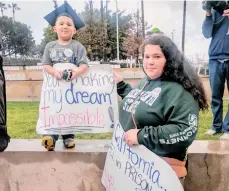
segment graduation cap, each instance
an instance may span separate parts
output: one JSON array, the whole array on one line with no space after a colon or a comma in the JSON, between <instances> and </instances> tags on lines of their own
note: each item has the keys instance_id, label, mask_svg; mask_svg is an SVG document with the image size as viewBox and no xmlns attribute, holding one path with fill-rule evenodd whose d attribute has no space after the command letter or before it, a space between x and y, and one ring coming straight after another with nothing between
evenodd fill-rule
<instances>
[{"instance_id":1,"label":"graduation cap","mask_svg":"<svg viewBox=\"0 0 229 191\"><path fill-rule=\"evenodd\" d=\"M44 18L51 26L55 26L56 21L58 17L63 16L64 16L68 17L72 19L76 29L78 30L79 29L85 26L83 22L79 17L77 14L67 2L66 0L64 3L64 4L57 8L53 11L44 17Z\"/></svg>"}]
</instances>

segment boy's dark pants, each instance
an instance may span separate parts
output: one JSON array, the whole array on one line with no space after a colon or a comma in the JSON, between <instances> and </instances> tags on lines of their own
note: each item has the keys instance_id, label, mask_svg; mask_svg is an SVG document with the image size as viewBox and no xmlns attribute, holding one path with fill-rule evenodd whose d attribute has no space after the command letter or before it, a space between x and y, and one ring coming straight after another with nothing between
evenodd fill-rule
<instances>
[{"instance_id":1,"label":"boy's dark pants","mask_svg":"<svg viewBox=\"0 0 229 191\"><path fill-rule=\"evenodd\" d=\"M70 134L66 135L62 135L62 139L64 140L69 138L73 138L74 140L74 134ZM47 135L49 134L43 136L51 136L54 140L56 143L57 139L58 141L59 135Z\"/></svg>"}]
</instances>

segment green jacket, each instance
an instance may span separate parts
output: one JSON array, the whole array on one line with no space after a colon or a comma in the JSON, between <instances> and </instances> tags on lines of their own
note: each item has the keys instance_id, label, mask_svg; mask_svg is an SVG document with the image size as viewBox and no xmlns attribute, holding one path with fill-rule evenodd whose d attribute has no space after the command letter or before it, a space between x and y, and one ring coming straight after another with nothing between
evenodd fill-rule
<instances>
[{"instance_id":1,"label":"green jacket","mask_svg":"<svg viewBox=\"0 0 229 191\"><path fill-rule=\"evenodd\" d=\"M179 160L184 160L186 156L186 152L188 147L196 137L198 124L198 117L199 109L198 104L191 94L187 91L179 84L175 82L164 81L159 79L155 80L150 80L145 76L135 88L133 88L128 84L122 81L117 86L118 93L123 99L120 106L119 119L124 131L128 131L130 129L135 128L132 115L131 113L133 112L136 125L139 130L138 135L138 142L146 147L157 155L166 157L175 158Z\"/></svg>"}]
</instances>

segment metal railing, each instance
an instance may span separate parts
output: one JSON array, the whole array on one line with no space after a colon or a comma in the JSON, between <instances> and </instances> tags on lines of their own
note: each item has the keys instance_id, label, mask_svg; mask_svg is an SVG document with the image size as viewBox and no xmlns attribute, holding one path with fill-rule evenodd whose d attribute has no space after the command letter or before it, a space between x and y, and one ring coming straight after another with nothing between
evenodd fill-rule
<instances>
[{"instance_id":1,"label":"metal railing","mask_svg":"<svg viewBox=\"0 0 229 191\"><path fill-rule=\"evenodd\" d=\"M20 58L11 58L3 57L3 66L36 66L37 64L38 63L42 61L39 59L32 59L24 58L26 59Z\"/></svg>"}]
</instances>

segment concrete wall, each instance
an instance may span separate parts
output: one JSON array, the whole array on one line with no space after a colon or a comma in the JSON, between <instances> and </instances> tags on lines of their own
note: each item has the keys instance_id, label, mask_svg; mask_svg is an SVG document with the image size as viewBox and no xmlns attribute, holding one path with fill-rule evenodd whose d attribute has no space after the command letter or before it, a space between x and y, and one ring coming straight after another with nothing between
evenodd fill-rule
<instances>
[{"instance_id":1,"label":"concrete wall","mask_svg":"<svg viewBox=\"0 0 229 191\"><path fill-rule=\"evenodd\" d=\"M185 181L185 191L229 191L229 184L228 180L229 168L229 141L194 141L194 142L189 149L188 166L188 175Z\"/></svg>"},{"instance_id":2,"label":"concrete wall","mask_svg":"<svg viewBox=\"0 0 229 191\"><path fill-rule=\"evenodd\" d=\"M9 68L5 68L6 81L7 89L6 87L7 100L10 101L39 101L40 99L40 95L42 84L43 75L42 77L42 71L43 70L30 67L25 70L22 68L12 68L14 69L7 67ZM141 78L145 75L144 74L141 69L135 68L129 69L131 68L115 68L114 70L118 72L121 76L123 76L125 81L131 83L132 85L136 84L139 80ZM202 79L204 86L205 90L209 100L210 100L210 96L211 92L209 82L209 78L205 77L200 78ZM224 97L228 97L228 92L226 88L225 89Z\"/></svg>"},{"instance_id":3,"label":"concrete wall","mask_svg":"<svg viewBox=\"0 0 229 191\"><path fill-rule=\"evenodd\" d=\"M86 144L83 140L77 144L77 149L68 151L64 150L61 146L63 145L58 142L56 152L48 152L40 146L40 140L12 140L6 152L0 154L0 190L3 191L66 191L70 190L75 191L104 191L104 187L101 183L102 170L104 165L106 154L106 149L100 148L97 146L99 145L98 141L90 141Z\"/></svg>"},{"instance_id":4,"label":"concrete wall","mask_svg":"<svg viewBox=\"0 0 229 191\"><path fill-rule=\"evenodd\" d=\"M56 152L47 152L44 148L40 146L40 140L11 140L9 146L5 152L0 154L0 191L64 191L68 190L81 191L104 191L104 187L101 183L101 178L105 160L106 154L110 141L104 140L76 141L76 148L69 150L64 150L61 141L57 141ZM229 191L229 184L228 180L229 168L229 141L194 141L194 142L189 149L188 174L185 180L185 191Z\"/></svg>"}]
</instances>

